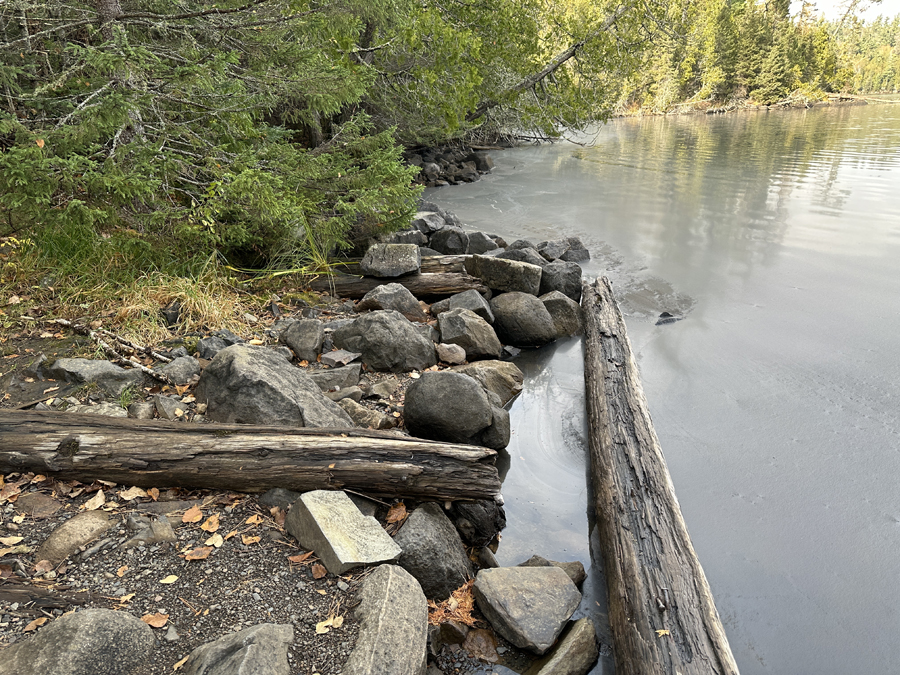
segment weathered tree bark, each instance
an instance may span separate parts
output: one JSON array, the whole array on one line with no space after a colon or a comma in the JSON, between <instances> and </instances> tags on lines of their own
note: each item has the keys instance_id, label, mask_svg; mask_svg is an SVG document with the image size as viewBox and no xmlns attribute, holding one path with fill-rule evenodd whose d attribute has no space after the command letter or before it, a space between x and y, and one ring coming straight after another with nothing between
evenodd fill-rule
<instances>
[{"instance_id":1,"label":"weathered tree bark","mask_svg":"<svg viewBox=\"0 0 900 675\"><path fill-rule=\"evenodd\" d=\"M299 491L346 488L375 496L392 497L401 496L440 500L488 500L500 494L500 482L495 464L496 452L486 448L401 437L393 434L349 429L310 429L264 426L184 423L111 418L95 415L0 411L0 473L31 471L62 479L90 480L101 479L145 487L180 486L257 492L277 487Z\"/></svg>"},{"instance_id":2,"label":"weathered tree bark","mask_svg":"<svg viewBox=\"0 0 900 675\"><path fill-rule=\"evenodd\" d=\"M440 256L431 256L422 258L419 272L423 274L444 273L465 273L464 265L465 259L470 256L462 255L442 255ZM364 275L359 265L359 259L355 259L345 263L341 263L339 267L340 271L346 274L355 275ZM382 280L386 282L392 281L389 279Z\"/></svg>"},{"instance_id":3,"label":"weathered tree bark","mask_svg":"<svg viewBox=\"0 0 900 675\"><path fill-rule=\"evenodd\" d=\"M609 596L609 615L618 675L737 675L738 671L702 567L693 549L661 448L654 430L621 313L616 304L609 281L605 278L584 286L582 301L585 329L585 379L594 502Z\"/></svg>"},{"instance_id":4,"label":"weathered tree bark","mask_svg":"<svg viewBox=\"0 0 900 675\"><path fill-rule=\"evenodd\" d=\"M363 276L339 275L321 277L310 283L309 287L315 291L332 293L339 297L359 299L375 288L387 283L398 283L406 287L416 297L442 296L451 295L467 290L474 289L482 293L488 290L481 280L464 273L426 273L388 279Z\"/></svg>"}]
</instances>

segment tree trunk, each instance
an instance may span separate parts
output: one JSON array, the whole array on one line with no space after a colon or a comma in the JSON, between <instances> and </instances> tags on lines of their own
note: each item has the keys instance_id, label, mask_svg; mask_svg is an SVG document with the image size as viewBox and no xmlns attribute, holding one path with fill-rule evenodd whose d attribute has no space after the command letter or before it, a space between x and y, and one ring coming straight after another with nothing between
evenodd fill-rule
<instances>
[{"instance_id":1,"label":"tree trunk","mask_svg":"<svg viewBox=\"0 0 900 675\"><path fill-rule=\"evenodd\" d=\"M398 283L406 287L417 298L436 296L446 296L473 289L485 294L488 290L481 280L464 273L451 273L433 273L415 274L391 279L345 275L323 276L310 283L309 287L315 291L332 293L339 297L358 299L376 287L389 283Z\"/></svg>"},{"instance_id":2,"label":"tree trunk","mask_svg":"<svg viewBox=\"0 0 900 675\"><path fill-rule=\"evenodd\" d=\"M610 282L605 278L584 286L582 302L585 328L585 380L594 503L607 582L617 675L738 675L738 671L703 571L692 545L651 420L623 319L613 297Z\"/></svg>"},{"instance_id":3,"label":"tree trunk","mask_svg":"<svg viewBox=\"0 0 900 675\"><path fill-rule=\"evenodd\" d=\"M100 479L144 487L177 486L259 492L278 487L299 491L347 488L374 496L405 497L434 500L488 500L501 494L494 450L404 437L389 433L346 429L325 429L148 421L103 417L98 415L0 411L0 473L31 471L61 479L91 480Z\"/></svg>"},{"instance_id":4,"label":"tree trunk","mask_svg":"<svg viewBox=\"0 0 900 675\"><path fill-rule=\"evenodd\" d=\"M97 0L97 5L98 13L101 25L101 33L106 41L112 40L113 36L112 27L111 23L123 13L121 7L119 0Z\"/></svg>"}]
</instances>

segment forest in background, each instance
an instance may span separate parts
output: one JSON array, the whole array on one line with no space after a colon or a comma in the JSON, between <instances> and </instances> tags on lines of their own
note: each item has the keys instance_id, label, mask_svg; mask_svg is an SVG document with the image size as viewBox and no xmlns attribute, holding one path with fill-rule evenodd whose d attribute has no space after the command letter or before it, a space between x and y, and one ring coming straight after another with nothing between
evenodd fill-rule
<instances>
[{"instance_id":1,"label":"forest in background","mask_svg":"<svg viewBox=\"0 0 900 675\"><path fill-rule=\"evenodd\" d=\"M60 3L8 0L0 4L0 235L17 256L3 263L1 283L7 288L39 280L71 301L120 295L138 282L164 288L176 279L201 279L230 267L309 272L322 268L333 253L368 237L407 226L420 193L413 169L402 160L404 148L458 141L485 143L522 134L549 139L566 130L586 128L620 113L662 113L698 108L822 100L829 94L898 91L897 40L900 19L823 21L807 5L791 16L789 0L416 0L69 0Z\"/></svg>"}]
</instances>

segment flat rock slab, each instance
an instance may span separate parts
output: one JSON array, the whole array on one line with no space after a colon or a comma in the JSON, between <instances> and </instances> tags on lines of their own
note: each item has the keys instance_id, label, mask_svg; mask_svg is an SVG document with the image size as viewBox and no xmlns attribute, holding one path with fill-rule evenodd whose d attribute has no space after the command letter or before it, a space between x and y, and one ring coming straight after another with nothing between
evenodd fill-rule
<instances>
[{"instance_id":1,"label":"flat rock slab","mask_svg":"<svg viewBox=\"0 0 900 675\"><path fill-rule=\"evenodd\" d=\"M541 267L527 263L490 256L473 255L465 260L465 268L467 273L483 280L486 285L492 289L502 292L522 292L537 296L540 289L542 271Z\"/></svg>"},{"instance_id":2,"label":"flat rock slab","mask_svg":"<svg viewBox=\"0 0 900 675\"><path fill-rule=\"evenodd\" d=\"M0 663L0 675L52 674L57 675L103 675L108 674L127 675L146 663L156 642L150 626L128 613L103 609L87 609L60 617L47 625L31 638L5 648Z\"/></svg>"},{"instance_id":3,"label":"flat rock slab","mask_svg":"<svg viewBox=\"0 0 900 675\"><path fill-rule=\"evenodd\" d=\"M375 244L368 249L360 263L360 267L364 274L384 278L393 278L418 271L421 264L418 242L413 243Z\"/></svg>"},{"instance_id":4,"label":"flat rock slab","mask_svg":"<svg viewBox=\"0 0 900 675\"><path fill-rule=\"evenodd\" d=\"M321 355L321 364L331 367L345 366L363 355L362 353L350 351L342 349L338 349Z\"/></svg>"},{"instance_id":5,"label":"flat rock slab","mask_svg":"<svg viewBox=\"0 0 900 675\"><path fill-rule=\"evenodd\" d=\"M575 622L565 631L556 647L550 653L527 670L525 675L586 675L599 657L599 652L594 624L590 618L584 618Z\"/></svg>"},{"instance_id":6,"label":"flat rock slab","mask_svg":"<svg viewBox=\"0 0 900 675\"><path fill-rule=\"evenodd\" d=\"M50 496L37 492L22 494L16 499L15 506L16 511L23 513L33 518L43 518L51 516L57 512L63 506L60 502Z\"/></svg>"},{"instance_id":7,"label":"flat rock slab","mask_svg":"<svg viewBox=\"0 0 900 675\"><path fill-rule=\"evenodd\" d=\"M478 607L491 623L494 629L514 645L541 655L549 650L580 602L582 596L575 585L564 571L556 567L504 567L481 570L478 574L473 589Z\"/></svg>"},{"instance_id":8,"label":"flat rock slab","mask_svg":"<svg viewBox=\"0 0 900 675\"><path fill-rule=\"evenodd\" d=\"M286 529L306 548L314 551L330 573L337 575L359 566L397 560L402 551L374 518L362 514L350 498L342 491L315 490L304 494L292 505L285 522Z\"/></svg>"},{"instance_id":9,"label":"flat rock slab","mask_svg":"<svg viewBox=\"0 0 900 675\"><path fill-rule=\"evenodd\" d=\"M262 624L224 636L215 641L202 645L193 651L184 666L184 675L289 675L288 650L293 641L293 629L292 625L270 624Z\"/></svg>"},{"instance_id":10,"label":"flat rock slab","mask_svg":"<svg viewBox=\"0 0 900 675\"><path fill-rule=\"evenodd\" d=\"M99 387L112 396L118 396L126 389L131 386L137 386L143 382L144 374L138 369L124 369L108 361L77 358L61 358L45 370L52 378L68 382L81 383L95 382Z\"/></svg>"},{"instance_id":11,"label":"flat rock slab","mask_svg":"<svg viewBox=\"0 0 900 675\"><path fill-rule=\"evenodd\" d=\"M108 530L112 524L109 516L105 513L94 511L87 511L76 515L55 529L38 549L35 555L35 561L47 560L56 565L78 550L78 548L92 541Z\"/></svg>"},{"instance_id":12,"label":"flat rock slab","mask_svg":"<svg viewBox=\"0 0 900 675\"><path fill-rule=\"evenodd\" d=\"M359 383L361 374L361 364L357 363L344 366L331 368L315 371L308 371L309 376L320 388L323 392L355 386Z\"/></svg>"},{"instance_id":13,"label":"flat rock slab","mask_svg":"<svg viewBox=\"0 0 900 675\"><path fill-rule=\"evenodd\" d=\"M360 604L354 612L361 625L357 642L342 671L343 675L421 675L425 672L427 632L428 623L426 598L418 583L408 572L394 565L381 565L366 578L360 593Z\"/></svg>"}]
</instances>

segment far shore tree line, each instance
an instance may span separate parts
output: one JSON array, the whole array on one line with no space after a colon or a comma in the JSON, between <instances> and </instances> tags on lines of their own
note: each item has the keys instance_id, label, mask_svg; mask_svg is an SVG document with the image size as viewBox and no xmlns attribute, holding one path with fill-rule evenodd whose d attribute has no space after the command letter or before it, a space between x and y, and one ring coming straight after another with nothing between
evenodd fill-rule
<instances>
[{"instance_id":1,"label":"far shore tree line","mask_svg":"<svg viewBox=\"0 0 900 675\"><path fill-rule=\"evenodd\" d=\"M691 107L820 99L829 92L898 91L900 19L823 21L806 5L792 17L789 0L208 0L8 0L0 4L0 237L10 237L31 256L32 272L52 270L56 286L101 273L197 275L222 261L237 268L312 270L352 242L407 226L421 191L402 155L405 148L454 142L491 143L521 135L551 139L564 130L583 129L623 112L669 112ZM26 272L22 264L4 270L4 284Z\"/></svg>"}]
</instances>

